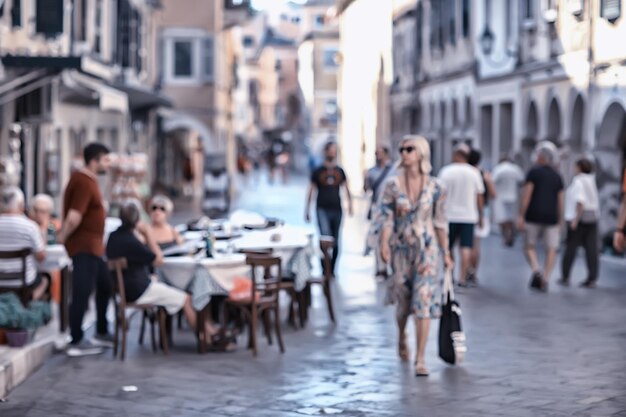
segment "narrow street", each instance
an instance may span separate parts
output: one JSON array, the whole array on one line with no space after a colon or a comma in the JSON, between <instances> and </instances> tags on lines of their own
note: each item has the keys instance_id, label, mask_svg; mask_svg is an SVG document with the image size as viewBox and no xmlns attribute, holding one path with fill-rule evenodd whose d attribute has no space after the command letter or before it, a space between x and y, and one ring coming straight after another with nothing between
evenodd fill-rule
<instances>
[{"instance_id":1,"label":"narrow street","mask_svg":"<svg viewBox=\"0 0 626 417\"><path fill-rule=\"evenodd\" d=\"M175 345L169 356L152 353L147 344L140 348L137 343L138 319L133 322L129 344L130 351L125 362L112 359L111 354L74 360L58 353L10 395L7 402L0 405L1 417L23 416L290 416L313 415L378 416L626 416L626 354L626 329L624 325L626 289L622 265L603 263L599 289L560 288L553 284L548 294L531 293L527 288L528 272L519 247L505 250L495 236L485 240L481 288L465 289L459 294L469 351L464 365L450 368L437 358L437 324L432 326L427 356L432 376L422 379L414 378L412 365L397 360L393 309L381 305L382 288L371 275L373 261L362 256L365 227L365 205L361 200L354 218L347 219L343 232L343 250L334 295L338 313L338 325L330 325L322 296L316 291L311 320L305 330L295 330L284 324L286 351L284 355L261 339L259 356L255 359L244 347L246 337L241 338L236 353L197 355L190 330L177 331L174 336ZM303 224L305 181L296 179L289 186L265 185L244 191L237 206ZM578 264L574 281L584 278L584 267ZM125 392L121 387L135 385L137 392Z\"/></svg>"}]
</instances>

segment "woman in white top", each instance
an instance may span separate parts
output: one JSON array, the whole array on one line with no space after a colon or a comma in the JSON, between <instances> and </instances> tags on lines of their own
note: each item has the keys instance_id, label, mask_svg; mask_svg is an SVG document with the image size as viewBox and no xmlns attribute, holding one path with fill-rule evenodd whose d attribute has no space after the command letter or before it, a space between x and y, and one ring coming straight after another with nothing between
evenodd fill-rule
<instances>
[{"instance_id":1,"label":"woman in white top","mask_svg":"<svg viewBox=\"0 0 626 417\"><path fill-rule=\"evenodd\" d=\"M571 269L576 256L576 252L579 246L583 246L585 249L588 272L587 280L581 283L582 287L591 288L595 287L598 276L599 263L598 234L599 203L598 192L594 174L592 174L593 168L592 162L585 158L581 158L576 163L576 174L566 192L565 205L565 218L568 227L567 232L566 247L562 261L562 280L558 283L569 286Z\"/></svg>"}]
</instances>

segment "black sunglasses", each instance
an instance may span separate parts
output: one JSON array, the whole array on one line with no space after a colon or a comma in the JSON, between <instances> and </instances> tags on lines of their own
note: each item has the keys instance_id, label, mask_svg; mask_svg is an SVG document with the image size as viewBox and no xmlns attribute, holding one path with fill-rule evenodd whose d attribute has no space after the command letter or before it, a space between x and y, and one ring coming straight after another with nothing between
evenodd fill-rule
<instances>
[{"instance_id":1,"label":"black sunglasses","mask_svg":"<svg viewBox=\"0 0 626 417\"><path fill-rule=\"evenodd\" d=\"M156 205L154 205L151 207L151 211L154 211L159 210L164 212L166 211L165 207Z\"/></svg>"},{"instance_id":2,"label":"black sunglasses","mask_svg":"<svg viewBox=\"0 0 626 417\"><path fill-rule=\"evenodd\" d=\"M416 150L415 146L408 146L404 147L400 147L399 149L399 153L402 154L406 152L407 153L411 153Z\"/></svg>"}]
</instances>

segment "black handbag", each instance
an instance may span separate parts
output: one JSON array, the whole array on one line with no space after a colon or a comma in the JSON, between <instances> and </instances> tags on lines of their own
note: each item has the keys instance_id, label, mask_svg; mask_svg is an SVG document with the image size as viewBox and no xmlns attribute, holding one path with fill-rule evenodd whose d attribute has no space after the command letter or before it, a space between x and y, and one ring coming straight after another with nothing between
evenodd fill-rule
<instances>
[{"instance_id":1,"label":"black handbag","mask_svg":"<svg viewBox=\"0 0 626 417\"><path fill-rule=\"evenodd\" d=\"M461 309L458 303L455 299L451 271L446 271L444 280L443 291L443 300L442 315L440 320L439 333L439 355L441 359L448 363L453 365L460 364L464 359L465 354L467 350L465 342L465 335L462 330L461 321Z\"/></svg>"}]
</instances>

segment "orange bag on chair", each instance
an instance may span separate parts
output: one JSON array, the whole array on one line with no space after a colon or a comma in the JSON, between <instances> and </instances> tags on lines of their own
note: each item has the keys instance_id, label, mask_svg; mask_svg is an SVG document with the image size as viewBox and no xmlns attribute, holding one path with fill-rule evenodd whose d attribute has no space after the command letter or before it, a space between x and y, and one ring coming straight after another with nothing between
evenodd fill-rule
<instances>
[{"instance_id":1,"label":"orange bag on chair","mask_svg":"<svg viewBox=\"0 0 626 417\"><path fill-rule=\"evenodd\" d=\"M233 301L250 301L252 292L252 283L251 279L244 277L235 277L234 282L233 289L229 293L229 299ZM260 294L256 292L255 297L257 302L260 298Z\"/></svg>"}]
</instances>

